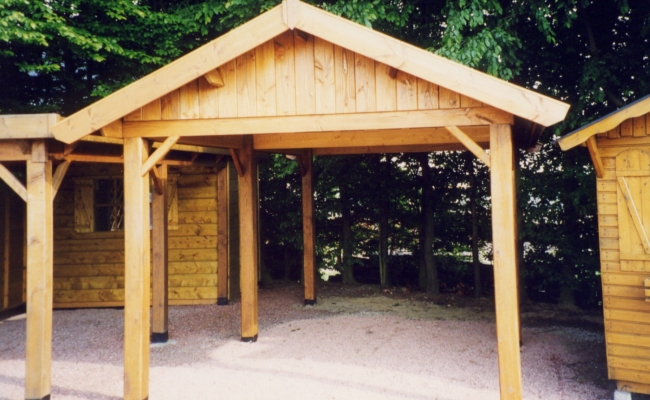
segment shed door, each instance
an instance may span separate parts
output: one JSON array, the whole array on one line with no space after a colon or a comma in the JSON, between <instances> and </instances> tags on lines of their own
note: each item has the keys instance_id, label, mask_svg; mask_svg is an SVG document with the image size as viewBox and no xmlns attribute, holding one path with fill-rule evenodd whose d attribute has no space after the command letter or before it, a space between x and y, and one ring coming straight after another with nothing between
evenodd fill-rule
<instances>
[{"instance_id":1,"label":"shed door","mask_svg":"<svg viewBox=\"0 0 650 400\"><path fill-rule=\"evenodd\" d=\"M619 154L616 159L617 196L619 225L621 269L625 271L650 271L650 152L638 150L629 150Z\"/></svg>"}]
</instances>

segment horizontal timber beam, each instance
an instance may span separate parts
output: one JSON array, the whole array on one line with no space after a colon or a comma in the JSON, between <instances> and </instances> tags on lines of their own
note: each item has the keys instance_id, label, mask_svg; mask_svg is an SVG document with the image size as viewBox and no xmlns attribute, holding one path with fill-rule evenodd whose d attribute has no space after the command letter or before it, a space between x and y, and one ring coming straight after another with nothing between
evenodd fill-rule
<instances>
[{"instance_id":1,"label":"horizontal timber beam","mask_svg":"<svg viewBox=\"0 0 650 400\"><path fill-rule=\"evenodd\" d=\"M5 139L41 139L52 138L51 128L62 119L58 114L20 114L18 115L0 115L0 138Z\"/></svg>"},{"instance_id":2,"label":"horizontal timber beam","mask_svg":"<svg viewBox=\"0 0 650 400\"><path fill-rule=\"evenodd\" d=\"M0 143L0 161L24 161L31 160L31 145L28 140L2 140Z\"/></svg>"},{"instance_id":3,"label":"horizontal timber beam","mask_svg":"<svg viewBox=\"0 0 650 400\"><path fill-rule=\"evenodd\" d=\"M282 149L286 150L295 149L314 149L315 154L321 154L316 149L327 149L361 147L391 147L398 148L402 147L430 145L441 146L440 150L446 150L445 146L458 145L458 140L444 128L421 128L419 129L385 129L365 131L313 132L308 133L272 134L254 136L254 149L259 151ZM471 126L465 128L466 134L474 141L480 143L489 143L489 126Z\"/></svg>"},{"instance_id":4,"label":"horizontal timber beam","mask_svg":"<svg viewBox=\"0 0 650 400\"><path fill-rule=\"evenodd\" d=\"M366 113L262 117L233 118L221 119L172 120L160 121L130 121L123 124L124 138L133 137L206 136L293 133L370 130L387 129L429 128L451 126L469 126L499 124L510 124L514 123L512 114L492 107L472 108Z\"/></svg>"},{"instance_id":5,"label":"horizontal timber beam","mask_svg":"<svg viewBox=\"0 0 650 400\"><path fill-rule=\"evenodd\" d=\"M375 146L347 147L331 148L313 149L313 155L348 155L394 153L426 153L442 151L463 151L467 149L462 144L458 143L457 144L441 145L419 145L397 146ZM286 151L278 151L278 153L285 154L292 154L290 150ZM487 148L488 143L479 143Z\"/></svg>"}]
</instances>

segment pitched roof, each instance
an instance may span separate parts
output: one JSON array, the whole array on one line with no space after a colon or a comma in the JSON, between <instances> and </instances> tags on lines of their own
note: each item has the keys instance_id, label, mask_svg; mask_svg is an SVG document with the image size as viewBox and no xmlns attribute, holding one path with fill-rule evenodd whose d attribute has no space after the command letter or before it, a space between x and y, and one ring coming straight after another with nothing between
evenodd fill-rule
<instances>
[{"instance_id":1,"label":"pitched roof","mask_svg":"<svg viewBox=\"0 0 650 400\"><path fill-rule=\"evenodd\" d=\"M568 150L585 142L591 137L600 133L603 133L615 128L627 119L638 117L650 112L650 94L600 118L586 125L563 136L558 142L562 150Z\"/></svg>"},{"instance_id":2,"label":"pitched roof","mask_svg":"<svg viewBox=\"0 0 650 400\"><path fill-rule=\"evenodd\" d=\"M567 104L523 88L439 56L297 0L284 0L283 3L241 26L193 51L173 62L114 93L77 112L54 126L52 132L55 138L66 143L70 143L99 129L179 87L199 77L290 29L295 28L425 80L453 90L484 103L544 126L552 125L564 119L569 108Z\"/></svg>"}]
</instances>

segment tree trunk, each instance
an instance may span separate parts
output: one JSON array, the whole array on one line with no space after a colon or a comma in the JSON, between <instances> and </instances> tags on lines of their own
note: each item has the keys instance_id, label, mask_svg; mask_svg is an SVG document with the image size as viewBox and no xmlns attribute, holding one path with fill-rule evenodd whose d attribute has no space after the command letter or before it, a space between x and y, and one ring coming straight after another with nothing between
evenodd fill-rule
<instances>
[{"instance_id":1,"label":"tree trunk","mask_svg":"<svg viewBox=\"0 0 650 400\"><path fill-rule=\"evenodd\" d=\"M349 197L346 190L343 186L341 189L341 200L342 226L340 247L341 249L341 259L342 277L343 283L357 283L354 277L352 253L353 251L352 226L352 218L349 203Z\"/></svg>"},{"instance_id":2,"label":"tree trunk","mask_svg":"<svg viewBox=\"0 0 650 400\"><path fill-rule=\"evenodd\" d=\"M380 215L379 234L379 257L380 279L380 287L383 289L391 286L391 283L389 274L388 251L389 225L388 212L389 214L390 201L388 193L387 195L388 180L390 172L388 159L386 163L379 162L380 166L381 178L380 189L381 187L379 210Z\"/></svg>"},{"instance_id":3,"label":"tree trunk","mask_svg":"<svg viewBox=\"0 0 650 400\"><path fill-rule=\"evenodd\" d=\"M420 288L428 293L439 294L439 287L438 272L435 263L433 252L434 238L434 209L430 167L427 153L423 153L419 155L420 164L422 171L422 200L421 229L422 234L420 235L421 243L421 247Z\"/></svg>"},{"instance_id":4,"label":"tree trunk","mask_svg":"<svg viewBox=\"0 0 650 400\"><path fill-rule=\"evenodd\" d=\"M291 269L289 253L289 246L285 244L283 247L284 268L284 280L287 281L291 279L290 274L291 276Z\"/></svg>"},{"instance_id":5,"label":"tree trunk","mask_svg":"<svg viewBox=\"0 0 650 400\"><path fill-rule=\"evenodd\" d=\"M477 207L477 192L475 174L473 163L473 156L470 152L466 152L467 156L466 160L466 164L469 175L471 224L471 247L473 264L474 280L474 297L479 299L482 295L481 274L481 267L479 259L478 242L479 239Z\"/></svg>"}]
</instances>

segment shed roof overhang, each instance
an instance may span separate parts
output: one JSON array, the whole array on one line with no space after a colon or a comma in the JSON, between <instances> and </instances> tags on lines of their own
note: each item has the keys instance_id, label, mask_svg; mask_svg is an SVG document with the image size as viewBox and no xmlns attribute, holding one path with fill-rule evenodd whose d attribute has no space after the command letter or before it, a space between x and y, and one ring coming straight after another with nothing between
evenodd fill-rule
<instances>
[{"instance_id":1,"label":"shed roof overhang","mask_svg":"<svg viewBox=\"0 0 650 400\"><path fill-rule=\"evenodd\" d=\"M561 149L565 151L582 144L586 142L592 137L598 134L607 132L615 128L627 119L638 117L650 112L650 94L621 108L602 117L584 126L565 135L558 140Z\"/></svg>"},{"instance_id":2,"label":"shed roof overhang","mask_svg":"<svg viewBox=\"0 0 650 400\"><path fill-rule=\"evenodd\" d=\"M356 132L393 129L420 129L450 126L485 127L497 123L513 123L512 114L542 126L548 126L563 120L570 106L566 104L467 67L309 5L294 0L287 1L256 18L105 98L81 110L53 126L51 132L57 140L70 143L105 127L134 111L199 77L204 76L224 64L291 29L297 29L424 80L447 88L483 103L483 110L467 109L466 114L451 111L396 113L359 113L348 115L337 114L314 116L273 117L267 120L260 118L244 118L184 121L136 122L124 124L123 136L162 137L173 135L227 136L249 134L283 134L285 129L295 133L329 132L333 135L343 132ZM360 146L373 146L361 135L356 135ZM198 130L185 129L191 124L202 124ZM158 133L145 129L154 125Z\"/></svg>"}]
</instances>

